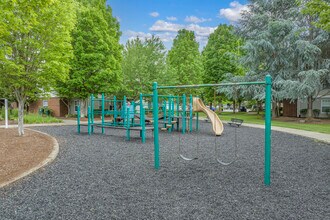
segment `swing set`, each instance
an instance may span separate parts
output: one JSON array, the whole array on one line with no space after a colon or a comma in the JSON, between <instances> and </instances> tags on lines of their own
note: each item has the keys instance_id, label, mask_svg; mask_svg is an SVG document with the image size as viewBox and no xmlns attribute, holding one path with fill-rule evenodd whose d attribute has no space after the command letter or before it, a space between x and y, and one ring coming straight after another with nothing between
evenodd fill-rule
<instances>
[{"instance_id":1,"label":"swing set","mask_svg":"<svg viewBox=\"0 0 330 220\"><path fill-rule=\"evenodd\" d=\"M265 85L265 132L264 139L265 137L264 154L264 184L269 187L271 180L270 174L271 164L271 92L272 80L270 75L265 76L265 81L249 82L230 83L208 84L187 85L171 86L158 86L156 81L153 84L153 97L153 117L154 127L157 128L159 123L158 116L158 90L163 89L193 88L210 87L231 86L235 87L241 85ZM160 152L159 133L159 129L154 129L154 167L156 170L160 169ZM235 154L237 157L237 135L235 129ZM228 165L235 161L227 163L217 159L220 164ZM197 158L187 158L180 154L181 158L188 160L192 160ZM180 146L179 142L179 151L181 151ZM215 149L217 153L217 148L215 148ZM216 147L216 141L215 144Z\"/></svg>"}]
</instances>

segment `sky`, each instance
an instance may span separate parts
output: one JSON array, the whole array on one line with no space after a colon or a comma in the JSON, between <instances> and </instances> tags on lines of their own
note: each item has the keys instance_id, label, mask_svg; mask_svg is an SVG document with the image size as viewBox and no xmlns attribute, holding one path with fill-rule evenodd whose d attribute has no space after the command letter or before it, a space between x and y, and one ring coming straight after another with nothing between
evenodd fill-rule
<instances>
[{"instance_id":1,"label":"sky","mask_svg":"<svg viewBox=\"0 0 330 220\"><path fill-rule=\"evenodd\" d=\"M161 0L107 0L107 4L111 6L114 15L119 21L122 34L120 41L121 44L125 44L128 39L132 39L138 36L141 38L149 38L153 35L158 36L164 43L167 49L171 48L174 39L177 34L177 31L184 28L195 32L196 39L200 45L200 51L206 45L208 37L215 30L218 25L223 23L230 24L235 24L240 17L240 12L247 9L247 0Z\"/></svg>"}]
</instances>

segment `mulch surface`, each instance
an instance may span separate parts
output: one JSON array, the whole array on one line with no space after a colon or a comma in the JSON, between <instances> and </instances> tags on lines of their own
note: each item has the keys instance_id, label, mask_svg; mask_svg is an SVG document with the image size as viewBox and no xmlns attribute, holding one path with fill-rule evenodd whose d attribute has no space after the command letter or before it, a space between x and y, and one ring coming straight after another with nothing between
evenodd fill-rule
<instances>
[{"instance_id":1,"label":"mulch surface","mask_svg":"<svg viewBox=\"0 0 330 220\"><path fill-rule=\"evenodd\" d=\"M16 128L14 129L0 129L0 180L0 184L5 182L17 176L34 167L48 157L51 152L53 148L53 143L50 137L44 135L30 130L25 130L25 135L22 137L18 136L18 132Z\"/></svg>"}]
</instances>

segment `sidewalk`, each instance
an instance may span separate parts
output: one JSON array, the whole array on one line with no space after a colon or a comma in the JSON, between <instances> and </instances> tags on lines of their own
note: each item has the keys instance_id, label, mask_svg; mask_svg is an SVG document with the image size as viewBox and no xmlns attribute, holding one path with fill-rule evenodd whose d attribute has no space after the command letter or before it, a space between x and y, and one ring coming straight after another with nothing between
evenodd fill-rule
<instances>
[{"instance_id":1,"label":"sidewalk","mask_svg":"<svg viewBox=\"0 0 330 220\"><path fill-rule=\"evenodd\" d=\"M272 130L274 131L278 131L293 134L302 136L314 139L330 144L330 134L326 134L315 132L308 131L282 127L272 126ZM47 126L58 126L75 125L77 124L76 120L70 120L64 119L62 123L58 123L40 124L25 124L24 127L28 127ZM264 125L252 124L243 123L242 127L243 126L258 128L264 129ZM9 128L15 128L18 126L16 125L9 125ZM5 128L5 126L1 124L0 128ZM87 122L82 122L82 124L87 124ZM200 120L205 120L204 118L200 118ZM225 121L223 121L223 123L228 123Z\"/></svg>"}]
</instances>

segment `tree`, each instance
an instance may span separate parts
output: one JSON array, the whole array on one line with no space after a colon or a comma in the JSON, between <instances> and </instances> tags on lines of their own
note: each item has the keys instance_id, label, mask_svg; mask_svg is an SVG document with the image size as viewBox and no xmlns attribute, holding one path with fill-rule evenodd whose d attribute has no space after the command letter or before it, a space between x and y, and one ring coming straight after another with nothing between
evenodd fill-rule
<instances>
[{"instance_id":1,"label":"tree","mask_svg":"<svg viewBox=\"0 0 330 220\"><path fill-rule=\"evenodd\" d=\"M202 53L203 62L204 70L203 83L218 83L225 79L226 74L230 73L234 75L243 75L243 70L238 61L241 54L240 47L242 44L242 40L234 32L234 27L230 25L223 24L218 26L216 30L209 37L208 42ZM212 100L214 100L214 88L206 88L205 91L205 96L206 100L212 103ZM218 97L217 101L221 101Z\"/></svg>"},{"instance_id":2,"label":"tree","mask_svg":"<svg viewBox=\"0 0 330 220\"><path fill-rule=\"evenodd\" d=\"M81 99L84 107L84 100L91 94L95 94L103 92L108 93L115 91L121 87L121 83L122 77L121 72L122 48L119 42L120 34L118 21L112 15L112 11L110 6L106 6L106 0L92 0L94 1L81 0L77 12L77 24L72 33L73 39L73 43L74 57L71 61L71 68L68 80L58 85L58 90L62 97L71 99L76 98Z\"/></svg>"},{"instance_id":3,"label":"tree","mask_svg":"<svg viewBox=\"0 0 330 220\"><path fill-rule=\"evenodd\" d=\"M35 97L50 90L57 80L62 80L66 78L69 68L68 62L72 55L71 37L70 34L75 22L75 2L71 0L37 0L23 1L5 0L0 2L1 11L0 16L0 83L8 93L14 94L18 102L19 113L18 124L18 132L20 136L24 135L23 121L24 105L27 99Z\"/></svg>"},{"instance_id":4,"label":"tree","mask_svg":"<svg viewBox=\"0 0 330 220\"><path fill-rule=\"evenodd\" d=\"M190 31L183 29L179 30L178 34L174 40L173 45L171 49L168 53L167 60L167 64L171 73L172 73L175 80L178 84L197 84L202 82L203 67L201 55L199 51L199 45L196 41L195 36L193 31Z\"/></svg>"},{"instance_id":5,"label":"tree","mask_svg":"<svg viewBox=\"0 0 330 220\"><path fill-rule=\"evenodd\" d=\"M152 84L155 80L160 84L164 84L171 81L171 77L167 76L165 59L166 59L165 53L166 53L165 47L162 41L157 37L153 36L149 39L140 40L140 38L136 38L127 42L124 49L123 54L123 59L122 66L124 82L127 91L131 98L135 98L138 97L139 93L151 93L152 89Z\"/></svg>"},{"instance_id":6,"label":"tree","mask_svg":"<svg viewBox=\"0 0 330 220\"><path fill-rule=\"evenodd\" d=\"M320 18L321 15L300 14L296 22L299 29L298 35L299 37L294 44L294 61L292 64L293 68L291 72L290 78L282 83L283 89L291 99L307 99L307 118L313 117L313 103L319 96L325 85L330 84L330 73L329 69L330 65L330 38L329 33L317 27L327 27L317 22L322 21ZM307 7L311 6L310 2L302 1L300 6L304 12ZM319 2L317 1L313 3Z\"/></svg>"},{"instance_id":7,"label":"tree","mask_svg":"<svg viewBox=\"0 0 330 220\"><path fill-rule=\"evenodd\" d=\"M317 27L329 32L330 32L330 3L323 0L314 0L307 2L306 7L303 11L304 14L308 14L309 15L318 17L318 18L314 23L316 26Z\"/></svg>"},{"instance_id":8,"label":"tree","mask_svg":"<svg viewBox=\"0 0 330 220\"><path fill-rule=\"evenodd\" d=\"M246 42L243 47L246 52L242 59L242 64L248 68L247 78L252 81L263 81L266 74L270 74L273 79L273 115L278 115L276 111L277 103L287 95L287 91L283 90L282 84L285 80L289 79L292 73L292 64L294 61L294 49L293 45L297 38L297 29L295 23L295 18L299 13L296 0L276 0L272 1L252 0L249 6L250 10L243 13L242 19L237 27L238 33L244 38ZM260 93L259 87L254 86L255 90L254 98L258 100L263 98L264 92Z\"/></svg>"},{"instance_id":9,"label":"tree","mask_svg":"<svg viewBox=\"0 0 330 220\"><path fill-rule=\"evenodd\" d=\"M315 22L315 17L303 15L300 13L306 5L306 1L300 1L292 0L288 1L280 0L271 1L253 0L249 11L245 12L238 28L239 33L246 39L246 43L244 47L246 54L243 58L243 62L252 70L247 75L254 81L263 80L266 74L270 74L273 78L273 115L279 111L274 112L278 102L284 99L308 98L308 117L312 117L312 107L314 99L322 88L324 83L330 79L329 74L329 34L311 25ZM262 95L256 90L256 96L259 100Z\"/></svg>"}]
</instances>

